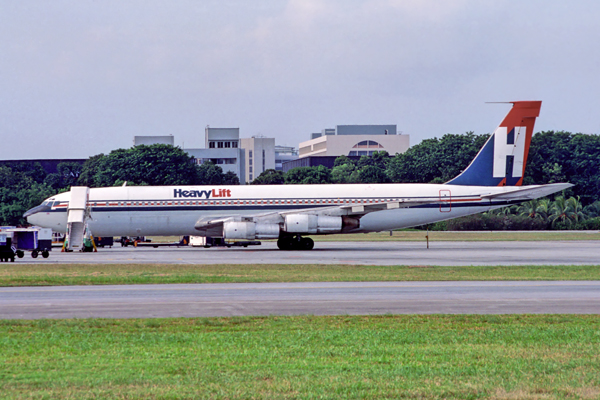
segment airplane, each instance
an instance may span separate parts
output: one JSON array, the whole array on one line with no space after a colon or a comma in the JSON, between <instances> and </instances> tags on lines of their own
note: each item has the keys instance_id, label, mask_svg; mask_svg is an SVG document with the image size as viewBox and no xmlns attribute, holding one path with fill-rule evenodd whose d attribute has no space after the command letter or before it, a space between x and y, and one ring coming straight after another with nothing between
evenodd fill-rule
<instances>
[{"instance_id":1,"label":"airplane","mask_svg":"<svg viewBox=\"0 0 600 400\"><path fill-rule=\"evenodd\" d=\"M574 186L568 183L522 186L529 148L536 118L540 115L541 101L514 101L511 109L468 167L454 179L442 184L341 184L285 185L197 186L131 186L91 188L87 191L86 207L88 227L95 236L177 236L184 235L218 237L229 239L277 239L277 247L282 250L312 250L315 242L307 235L316 235L377 232L418 226L483 212L546 196ZM82 187L72 187L71 191L54 195L24 214L29 223L64 233L67 228L67 213L72 194Z\"/></svg>"}]
</instances>

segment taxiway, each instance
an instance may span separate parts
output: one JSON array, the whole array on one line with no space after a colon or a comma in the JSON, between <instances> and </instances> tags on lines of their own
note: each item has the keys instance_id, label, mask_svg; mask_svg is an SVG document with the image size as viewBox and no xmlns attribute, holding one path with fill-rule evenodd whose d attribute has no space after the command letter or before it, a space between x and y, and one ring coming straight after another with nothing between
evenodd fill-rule
<instances>
[{"instance_id":1,"label":"taxiway","mask_svg":"<svg viewBox=\"0 0 600 400\"><path fill-rule=\"evenodd\" d=\"M347 264L370 265L432 265L436 266L501 265L581 265L600 264L600 241L534 241L530 242L514 241L464 242L431 242L428 250L425 242L392 241L370 242L317 242L313 251L279 251L274 242L265 242L260 246L244 248L227 248L161 247L157 248L147 247L140 248L115 246L111 248L101 248L95 253L62 253L55 248L48 259L38 258L34 260L27 254L23 259L17 259L17 263L84 263L88 264L127 263L208 264Z\"/></svg>"},{"instance_id":2,"label":"taxiway","mask_svg":"<svg viewBox=\"0 0 600 400\"><path fill-rule=\"evenodd\" d=\"M432 314L436 313L463 314L550 313L600 314L600 281L497 281L491 282L361 282L209 284L143 285L0 288L0 319L74 318L129 318L294 315L420 314Z\"/></svg>"}]
</instances>

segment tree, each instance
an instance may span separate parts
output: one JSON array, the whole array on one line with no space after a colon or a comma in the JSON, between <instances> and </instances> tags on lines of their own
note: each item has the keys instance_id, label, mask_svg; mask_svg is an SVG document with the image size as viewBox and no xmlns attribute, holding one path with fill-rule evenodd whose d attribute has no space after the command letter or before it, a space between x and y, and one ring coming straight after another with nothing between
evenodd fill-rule
<instances>
[{"instance_id":1,"label":"tree","mask_svg":"<svg viewBox=\"0 0 600 400\"><path fill-rule=\"evenodd\" d=\"M10 166L0 166L0 225L16 226L25 224L26 222L22 216L25 211L40 204L43 200L56 192L53 189L43 183L45 173L39 163L15 163Z\"/></svg>"},{"instance_id":2,"label":"tree","mask_svg":"<svg viewBox=\"0 0 600 400\"><path fill-rule=\"evenodd\" d=\"M551 211L548 219L552 227L554 227L560 222L568 226L576 223L586 218L582 211L583 209L578 199L573 197L567 199L563 196L558 196L552 204Z\"/></svg>"},{"instance_id":3,"label":"tree","mask_svg":"<svg viewBox=\"0 0 600 400\"><path fill-rule=\"evenodd\" d=\"M520 204L517 208L518 215L525 216L533 219L538 218L539 214L537 213L537 209L539 206L539 201L538 199L534 199Z\"/></svg>"},{"instance_id":4,"label":"tree","mask_svg":"<svg viewBox=\"0 0 600 400\"><path fill-rule=\"evenodd\" d=\"M234 172L230 171L228 171L228 172L224 174L223 183L225 185L239 185L240 183L239 178Z\"/></svg>"},{"instance_id":5,"label":"tree","mask_svg":"<svg viewBox=\"0 0 600 400\"><path fill-rule=\"evenodd\" d=\"M198 181L194 183L202 184L207 185L217 185L224 184L224 175L221 167L217 165L210 161L207 161L198 167L199 172Z\"/></svg>"},{"instance_id":6,"label":"tree","mask_svg":"<svg viewBox=\"0 0 600 400\"><path fill-rule=\"evenodd\" d=\"M148 145L139 145L129 149L117 149L106 155L101 154L90 158L84 164L78 180L79 184L94 187L114 186L117 182L129 182L136 185L181 185L208 184L217 180L221 184L224 178L221 168L217 179L213 173L207 174L207 167L203 169L194 163L194 159L180 148L162 144Z\"/></svg>"},{"instance_id":7,"label":"tree","mask_svg":"<svg viewBox=\"0 0 600 400\"><path fill-rule=\"evenodd\" d=\"M366 166L375 166L380 169L385 170L390 160L389 154L385 151L376 151L370 156L361 156L356 164L359 169Z\"/></svg>"},{"instance_id":8,"label":"tree","mask_svg":"<svg viewBox=\"0 0 600 400\"><path fill-rule=\"evenodd\" d=\"M51 173L46 176L44 180L44 183L56 190L59 190L63 188L67 188L71 186L76 185L83 168L81 163L75 162L62 162L57 165L57 173Z\"/></svg>"},{"instance_id":9,"label":"tree","mask_svg":"<svg viewBox=\"0 0 600 400\"><path fill-rule=\"evenodd\" d=\"M389 179L385 172L385 169L380 168L374 165L367 165L359 170L359 183L384 183L389 181Z\"/></svg>"},{"instance_id":10,"label":"tree","mask_svg":"<svg viewBox=\"0 0 600 400\"><path fill-rule=\"evenodd\" d=\"M257 185L268 185L285 184L285 179L283 171L278 171L273 169L267 169L254 179L250 184Z\"/></svg>"},{"instance_id":11,"label":"tree","mask_svg":"<svg viewBox=\"0 0 600 400\"><path fill-rule=\"evenodd\" d=\"M106 157L103 153L96 155L91 157L85 161L82 167L77 183L82 186L93 187L97 187L99 186L96 181L96 176L100 174L105 163ZM106 186L112 186L111 184Z\"/></svg>"},{"instance_id":12,"label":"tree","mask_svg":"<svg viewBox=\"0 0 600 400\"><path fill-rule=\"evenodd\" d=\"M331 179L332 183L355 183L359 182L359 172L355 165L351 160L347 159L348 163L338 165L334 167L331 171Z\"/></svg>"},{"instance_id":13,"label":"tree","mask_svg":"<svg viewBox=\"0 0 600 400\"><path fill-rule=\"evenodd\" d=\"M338 156L334 161L334 168L345 164L354 164L354 163L351 159L344 155L340 155L342 156Z\"/></svg>"},{"instance_id":14,"label":"tree","mask_svg":"<svg viewBox=\"0 0 600 400\"><path fill-rule=\"evenodd\" d=\"M19 177L19 180L28 181L39 183L43 183L46 176L46 172L40 163L38 162L17 161L6 164L5 163L5 167L9 168L12 174Z\"/></svg>"},{"instance_id":15,"label":"tree","mask_svg":"<svg viewBox=\"0 0 600 400\"><path fill-rule=\"evenodd\" d=\"M570 197L567 201L567 205L570 212L569 218L575 223L577 223L586 219L587 219L587 215L583 211L583 207L581 202L579 196L575 197Z\"/></svg>"},{"instance_id":16,"label":"tree","mask_svg":"<svg viewBox=\"0 0 600 400\"><path fill-rule=\"evenodd\" d=\"M584 207L584 212L587 216L589 218L593 218L600 217L600 200L598 200L593 203Z\"/></svg>"},{"instance_id":17,"label":"tree","mask_svg":"<svg viewBox=\"0 0 600 400\"><path fill-rule=\"evenodd\" d=\"M331 171L327 168L321 165L316 167L300 167L294 168L288 171L285 175L285 184L316 184L331 183Z\"/></svg>"},{"instance_id":18,"label":"tree","mask_svg":"<svg viewBox=\"0 0 600 400\"><path fill-rule=\"evenodd\" d=\"M563 131L546 131L537 133L532 137L525 175L524 184L542 184L556 182L569 182L575 184L575 187L566 191L565 195L577 194L584 205L591 204L600 197L600 151L600 135L573 134Z\"/></svg>"},{"instance_id":19,"label":"tree","mask_svg":"<svg viewBox=\"0 0 600 400\"><path fill-rule=\"evenodd\" d=\"M551 213L552 209L552 202L547 198L543 198L541 199L540 199L537 207L535 211L537 216L541 219L547 221Z\"/></svg>"},{"instance_id":20,"label":"tree","mask_svg":"<svg viewBox=\"0 0 600 400\"><path fill-rule=\"evenodd\" d=\"M460 174L470 163L483 146L489 135L475 135L470 131L463 135L446 134L440 139L427 139L409 149L405 153L397 154L392 158L387 166L386 173L392 182L419 183L428 183L434 181L446 182Z\"/></svg>"}]
</instances>

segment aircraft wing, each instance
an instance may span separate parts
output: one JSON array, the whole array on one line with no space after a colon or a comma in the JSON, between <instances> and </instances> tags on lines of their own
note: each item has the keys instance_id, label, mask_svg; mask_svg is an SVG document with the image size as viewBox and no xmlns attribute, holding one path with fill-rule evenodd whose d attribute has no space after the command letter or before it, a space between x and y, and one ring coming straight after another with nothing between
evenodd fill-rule
<instances>
[{"instance_id":1,"label":"aircraft wing","mask_svg":"<svg viewBox=\"0 0 600 400\"><path fill-rule=\"evenodd\" d=\"M195 225L195 229L198 230L200 235L213 236L219 236L222 234L223 224L231 222L254 222L264 224L276 224L283 223L288 215L304 215L309 214L314 215L339 217L348 216L359 218L371 212L412 207L425 204L440 203L438 198L426 199L413 200L409 199L400 199L396 201L367 204L348 205L325 207L316 207L304 208L278 212L278 211L257 214L204 217L199 219Z\"/></svg>"},{"instance_id":2,"label":"aircraft wing","mask_svg":"<svg viewBox=\"0 0 600 400\"><path fill-rule=\"evenodd\" d=\"M554 184L520 187L516 187L512 190L500 193L481 195L482 199L511 201L516 200L522 200L526 201L546 196L562 190L567 189L575 185L568 183L554 183Z\"/></svg>"},{"instance_id":3,"label":"aircraft wing","mask_svg":"<svg viewBox=\"0 0 600 400\"><path fill-rule=\"evenodd\" d=\"M408 199L400 199L396 201L375 203L336 206L324 208L313 208L301 210L297 210L282 212L281 215L298 214L324 214L334 216L350 215L353 216L362 216L371 212L412 207L420 205L429 204L440 203L439 198L432 198L428 199L420 199L416 200Z\"/></svg>"}]
</instances>

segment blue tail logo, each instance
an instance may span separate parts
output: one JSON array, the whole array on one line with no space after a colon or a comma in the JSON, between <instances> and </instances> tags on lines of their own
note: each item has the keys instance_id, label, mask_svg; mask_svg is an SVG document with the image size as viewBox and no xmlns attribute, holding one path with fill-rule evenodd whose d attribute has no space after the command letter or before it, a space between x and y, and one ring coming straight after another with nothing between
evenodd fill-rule
<instances>
[{"instance_id":1,"label":"blue tail logo","mask_svg":"<svg viewBox=\"0 0 600 400\"><path fill-rule=\"evenodd\" d=\"M457 177L446 183L450 185L486 186L521 186L523 180L530 143L534 128L535 120L539 114L541 106L541 101L519 101L512 102L513 106L498 128L494 132L468 167Z\"/></svg>"}]
</instances>

